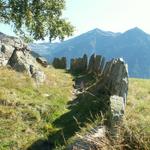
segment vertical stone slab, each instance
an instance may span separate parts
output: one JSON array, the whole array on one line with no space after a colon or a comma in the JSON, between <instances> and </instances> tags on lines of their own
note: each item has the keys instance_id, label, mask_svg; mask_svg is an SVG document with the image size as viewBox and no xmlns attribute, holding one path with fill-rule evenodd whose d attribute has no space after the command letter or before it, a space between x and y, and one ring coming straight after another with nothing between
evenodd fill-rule
<instances>
[{"instance_id":1,"label":"vertical stone slab","mask_svg":"<svg viewBox=\"0 0 150 150\"><path fill-rule=\"evenodd\" d=\"M96 55L94 61L93 72L97 74L98 76L100 69L101 56L100 55Z\"/></svg>"},{"instance_id":2,"label":"vertical stone slab","mask_svg":"<svg viewBox=\"0 0 150 150\"><path fill-rule=\"evenodd\" d=\"M88 73L92 73L95 60L95 54L91 55L91 56L89 60L88 69Z\"/></svg>"},{"instance_id":3,"label":"vertical stone slab","mask_svg":"<svg viewBox=\"0 0 150 150\"><path fill-rule=\"evenodd\" d=\"M84 53L83 60L83 69L85 73L87 71L88 59L87 55L85 54Z\"/></svg>"},{"instance_id":4,"label":"vertical stone slab","mask_svg":"<svg viewBox=\"0 0 150 150\"><path fill-rule=\"evenodd\" d=\"M99 73L102 74L104 68L105 62L105 58L103 57L102 56L100 65L99 69Z\"/></svg>"},{"instance_id":5,"label":"vertical stone slab","mask_svg":"<svg viewBox=\"0 0 150 150\"><path fill-rule=\"evenodd\" d=\"M111 94L112 95L116 95L122 97L123 97L124 101L124 103L126 103L126 99L128 90L128 70L127 66L123 60L124 59L119 58L117 59L113 59L112 61L108 62L109 69L106 71L103 77L104 77L103 83L109 90Z\"/></svg>"},{"instance_id":6,"label":"vertical stone slab","mask_svg":"<svg viewBox=\"0 0 150 150\"><path fill-rule=\"evenodd\" d=\"M87 55L85 55L81 58L77 58L71 59L70 67L70 71L77 73L85 73L87 70Z\"/></svg>"}]
</instances>

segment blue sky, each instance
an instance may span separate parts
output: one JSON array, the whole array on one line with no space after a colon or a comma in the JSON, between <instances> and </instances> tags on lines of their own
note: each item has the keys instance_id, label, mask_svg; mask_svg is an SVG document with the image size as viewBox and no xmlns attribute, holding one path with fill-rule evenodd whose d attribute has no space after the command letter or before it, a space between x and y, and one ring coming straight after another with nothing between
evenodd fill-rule
<instances>
[{"instance_id":1,"label":"blue sky","mask_svg":"<svg viewBox=\"0 0 150 150\"><path fill-rule=\"evenodd\" d=\"M116 32L123 32L129 29L137 26L138 27L144 30L145 32L150 33L150 0L66 0L66 9L64 12L63 16L67 19L74 25L76 30L75 29L74 36L75 36L95 28L99 28L103 30L111 31ZM7 25L0 24L0 31L13 36L13 32L11 28Z\"/></svg>"}]
</instances>

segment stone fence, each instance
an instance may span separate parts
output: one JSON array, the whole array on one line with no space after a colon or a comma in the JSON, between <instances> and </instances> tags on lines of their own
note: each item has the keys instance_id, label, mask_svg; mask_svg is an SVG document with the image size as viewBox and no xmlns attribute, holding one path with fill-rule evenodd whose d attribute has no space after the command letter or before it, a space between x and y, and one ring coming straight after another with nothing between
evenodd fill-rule
<instances>
[{"instance_id":1,"label":"stone fence","mask_svg":"<svg viewBox=\"0 0 150 150\"><path fill-rule=\"evenodd\" d=\"M66 57L61 57L63 58L54 58L52 65L56 68L59 69L66 69L67 65L67 64L66 60L67 62Z\"/></svg>"},{"instance_id":2,"label":"stone fence","mask_svg":"<svg viewBox=\"0 0 150 150\"><path fill-rule=\"evenodd\" d=\"M97 75L97 81L91 86L84 91L86 93L90 93L96 98L94 99L100 98L97 100L101 100L101 96L104 97L103 96L108 98L103 102L104 108L107 104L108 107L106 111L107 111L107 123L103 125L99 126L94 129L93 129L85 135L83 136L79 136L79 139L74 143L67 148L68 150L79 149L77 150L85 149L89 150L99 146L98 150L99 149L103 149L104 144L103 139L107 139L108 141L107 137L108 131L112 136L116 136L118 131L117 130L116 126L118 126L122 121L122 117L124 114L127 99L128 89L128 69L127 65L122 58L112 59L112 60L105 63L105 60L103 56L93 54L90 58L87 67L80 71L83 71L92 74ZM73 59L73 61L71 61L71 66L70 70L74 72L79 71L79 69L77 68L82 68L81 66L85 64L80 62L86 62L82 60L85 60L85 55L83 58L77 59ZM74 61L76 64L80 64L79 67L78 65L74 65ZM105 146L106 146L110 145L107 142ZM111 149L109 148L105 147L107 149Z\"/></svg>"},{"instance_id":3,"label":"stone fence","mask_svg":"<svg viewBox=\"0 0 150 150\"><path fill-rule=\"evenodd\" d=\"M97 55L93 54L90 58L88 63L88 58L86 54L84 54L84 56L80 58L75 58L71 59L70 64L70 68L69 70L74 73L93 73L98 75L102 73L105 63L105 58L99 55ZM63 58L54 58L53 62L52 63L53 66L58 69L66 69L67 67L67 61L66 57L61 57Z\"/></svg>"},{"instance_id":4,"label":"stone fence","mask_svg":"<svg viewBox=\"0 0 150 150\"><path fill-rule=\"evenodd\" d=\"M120 112L117 113L120 115L125 111L126 100L128 89L128 69L127 65L122 58L112 59L111 61L105 62L105 58L99 55L97 55L93 54L90 58L88 63L88 59L87 55L85 55L81 58L77 58L71 59L70 64L70 72L75 73L83 73L92 74L97 77L97 82L89 89L93 94L97 94L100 91L104 91L108 93L111 98L110 99L110 103L116 103L116 101L120 103L121 103L119 110L115 110ZM55 58L53 62L53 66L57 68L64 69L66 68L66 58L62 57L64 58ZM115 104L118 105L119 107L119 104Z\"/></svg>"}]
</instances>

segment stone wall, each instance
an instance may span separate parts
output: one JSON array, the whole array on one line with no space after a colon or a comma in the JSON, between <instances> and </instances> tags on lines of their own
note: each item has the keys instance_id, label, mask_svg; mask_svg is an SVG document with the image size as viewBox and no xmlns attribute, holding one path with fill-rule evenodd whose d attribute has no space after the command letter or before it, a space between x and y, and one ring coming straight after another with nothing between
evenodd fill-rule
<instances>
[{"instance_id":1,"label":"stone wall","mask_svg":"<svg viewBox=\"0 0 150 150\"><path fill-rule=\"evenodd\" d=\"M104 66L105 60L105 58L99 55L97 55L93 54L90 58L88 63L88 58L86 54L84 54L84 56L80 58L75 58L71 59L70 64L70 71L74 73L90 73L98 75L101 74Z\"/></svg>"},{"instance_id":2,"label":"stone wall","mask_svg":"<svg viewBox=\"0 0 150 150\"><path fill-rule=\"evenodd\" d=\"M89 66L87 72L87 73L91 73L96 72L99 74L97 82L85 90L83 95L86 93L92 95L94 99L100 100L100 101L104 99L103 103L103 107L107 108L106 109L105 123L93 129L89 132L83 136L79 135L77 140L71 145L70 144L67 148L68 150L72 150L76 149L80 150L84 149L88 150L95 149L95 150L100 149L112 149L111 144L108 137L108 133L110 133L110 136L114 137L116 136L118 131L116 127L118 127L122 121L122 117L124 114L127 99L128 89L128 68L123 59L120 58L114 59L105 63L104 62L104 58L100 57L101 56L92 55L89 62Z\"/></svg>"},{"instance_id":3,"label":"stone wall","mask_svg":"<svg viewBox=\"0 0 150 150\"><path fill-rule=\"evenodd\" d=\"M88 58L87 60L87 55L85 55L81 58L77 58L71 59L70 66L70 70L71 72L84 73L87 71L87 64Z\"/></svg>"},{"instance_id":4,"label":"stone wall","mask_svg":"<svg viewBox=\"0 0 150 150\"><path fill-rule=\"evenodd\" d=\"M88 66L88 73L94 73L98 75L102 73L105 61L105 58L100 55L97 55L93 54L90 58Z\"/></svg>"},{"instance_id":5,"label":"stone wall","mask_svg":"<svg viewBox=\"0 0 150 150\"><path fill-rule=\"evenodd\" d=\"M52 63L53 66L58 69L66 69L67 66L66 57L62 57L60 58L54 58L53 62Z\"/></svg>"},{"instance_id":6,"label":"stone wall","mask_svg":"<svg viewBox=\"0 0 150 150\"><path fill-rule=\"evenodd\" d=\"M114 96L122 97L122 99L117 97L118 101L120 100L122 104L122 112L124 112L125 107L127 98L128 86L128 69L127 65L122 58L112 59L112 60L105 63L105 58L99 55L97 55L93 54L90 58L88 64L88 60L87 55L85 55L81 58L77 58L71 59L70 66L70 71L73 73L81 73L90 74L97 77L97 82L88 90L94 94L98 94L98 93L103 91L109 95L110 97L116 95ZM55 58L53 63L54 67L62 69L66 69L66 65L64 65L62 68L63 63L62 58ZM114 100L112 97L110 100L110 102ZM66 63L66 57L65 59L65 63ZM123 98L123 102L122 100Z\"/></svg>"},{"instance_id":7,"label":"stone wall","mask_svg":"<svg viewBox=\"0 0 150 150\"><path fill-rule=\"evenodd\" d=\"M81 58L77 58L71 59L70 70L71 72L76 73L81 73L90 74L97 78L97 82L88 89L89 93L90 91L93 95L97 95L103 92L104 92L107 97L107 94L110 98L109 103L116 103L117 106L116 100L117 98L117 102L122 105L120 106L122 107L118 108L122 110L116 110L116 112L122 112L122 114L125 110L125 107L127 99L128 87L128 67L127 65L122 58L119 58L113 59L107 62L105 62L105 58L99 55L97 55L93 54L90 58L88 63L88 60L86 55L85 55Z\"/></svg>"},{"instance_id":8,"label":"stone wall","mask_svg":"<svg viewBox=\"0 0 150 150\"><path fill-rule=\"evenodd\" d=\"M110 97L109 103L115 103L117 106L116 100L117 98L117 102L122 105L121 106L119 109L121 108L122 109L121 113L123 114L125 110L126 100L127 102L128 86L129 83L128 78L128 69L127 65L122 58L116 58L118 59L113 59L110 61L106 62L106 64L105 64L102 72L101 75L98 80L96 84L95 84L89 89L92 93L97 95L103 91ZM116 110L116 112L120 112L120 110ZM121 114L117 114L120 115L121 115ZM116 106L115 108L117 108Z\"/></svg>"}]
</instances>

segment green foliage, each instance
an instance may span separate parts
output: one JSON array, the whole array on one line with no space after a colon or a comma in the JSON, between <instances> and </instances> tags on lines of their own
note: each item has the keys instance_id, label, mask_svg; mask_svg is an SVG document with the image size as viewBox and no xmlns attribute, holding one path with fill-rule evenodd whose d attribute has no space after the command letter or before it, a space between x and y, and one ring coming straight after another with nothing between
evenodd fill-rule
<instances>
[{"instance_id":1,"label":"green foliage","mask_svg":"<svg viewBox=\"0 0 150 150\"><path fill-rule=\"evenodd\" d=\"M67 21L60 16L62 16L62 12L65 7L65 1L63 0L8 0L10 1L4 0L0 0L0 19L2 22L10 24L10 23L14 25L14 30L22 36L30 36L37 40L41 39L44 40L44 37L49 36L50 41L55 39L58 38L62 40L67 36L73 35L72 34L73 30L73 26Z\"/></svg>"}]
</instances>

